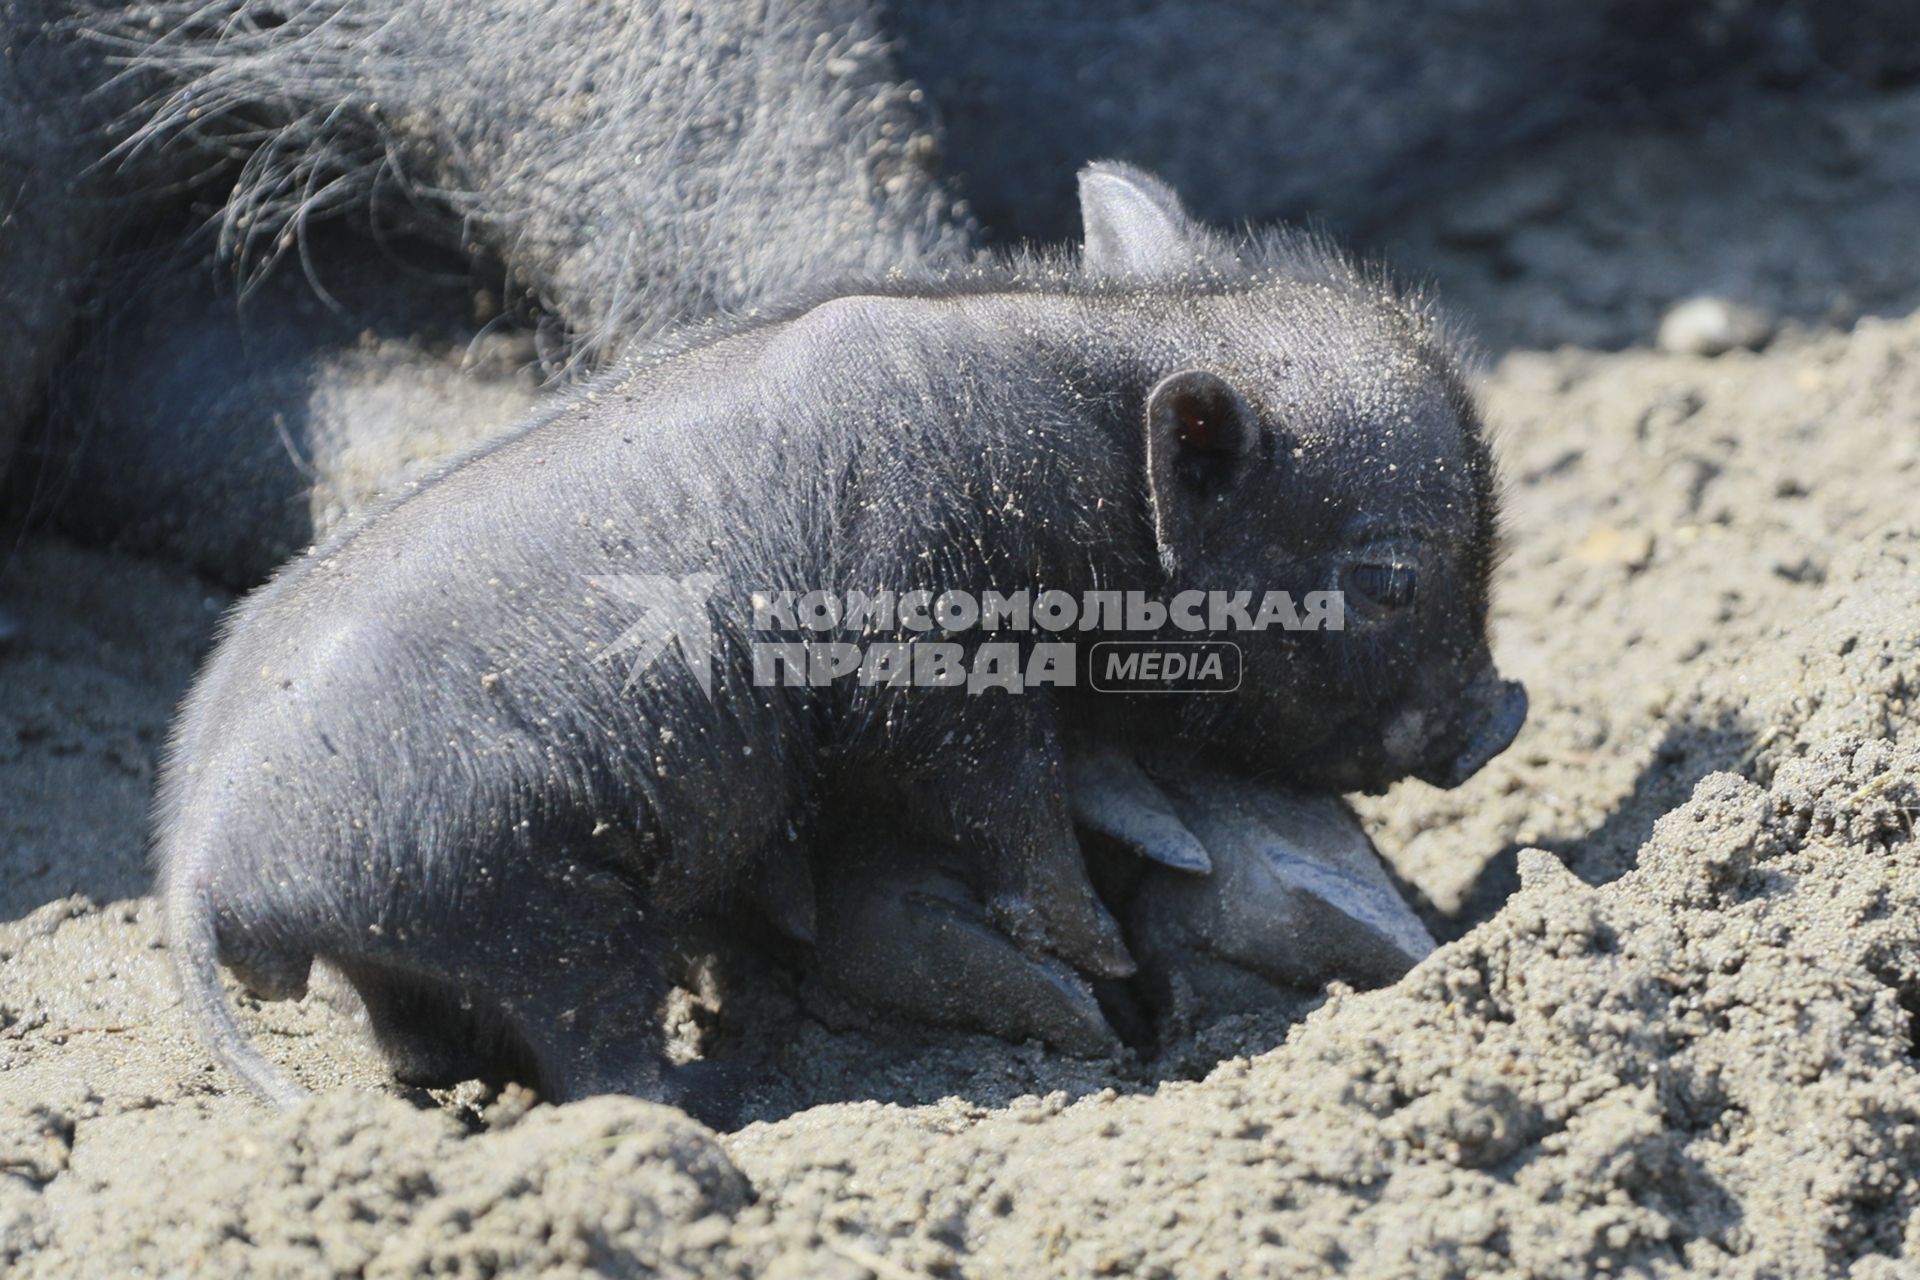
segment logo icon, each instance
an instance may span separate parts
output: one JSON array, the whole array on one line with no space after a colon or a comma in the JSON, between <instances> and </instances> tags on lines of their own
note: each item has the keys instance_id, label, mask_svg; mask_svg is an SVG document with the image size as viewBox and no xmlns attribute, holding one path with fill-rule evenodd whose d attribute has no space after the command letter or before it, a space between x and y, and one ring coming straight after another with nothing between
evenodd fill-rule
<instances>
[{"instance_id":1,"label":"logo icon","mask_svg":"<svg viewBox=\"0 0 1920 1280\"><path fill-rule=\"evenodd\" d=\"M632 653L629 675L623 689L631 689L672 644L676 644L683 660L709 700L712 696L712 626L706 605L720 579L715 573L695 573L679 579L666 575L625 575L588 578L591 586L640 609L640 617L610 645L601 658L610 659L622 653Z\"/></svg>"}]
</instances>

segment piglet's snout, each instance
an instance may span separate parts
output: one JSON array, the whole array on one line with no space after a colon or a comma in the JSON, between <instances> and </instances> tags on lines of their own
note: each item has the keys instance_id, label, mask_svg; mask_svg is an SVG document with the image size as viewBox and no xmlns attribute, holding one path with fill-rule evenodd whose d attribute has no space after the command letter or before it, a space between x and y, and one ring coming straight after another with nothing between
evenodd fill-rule
<instances>
[{"instance_id":1,"label":"piglet's snout","mask_svg":"<svg viewBox=\"0 0 1920 1280\"><path fill-rule=\"evenodd\" d=\"M1447 758L1415 774L1418 778L1440 788L1459 786L1510 745L1525 722L1529 703L1524 686L1516 681L1500 679L1490 671L1467 690L1457 733L1450 736L1455 748Z\"/></svg>"}]
</instances>

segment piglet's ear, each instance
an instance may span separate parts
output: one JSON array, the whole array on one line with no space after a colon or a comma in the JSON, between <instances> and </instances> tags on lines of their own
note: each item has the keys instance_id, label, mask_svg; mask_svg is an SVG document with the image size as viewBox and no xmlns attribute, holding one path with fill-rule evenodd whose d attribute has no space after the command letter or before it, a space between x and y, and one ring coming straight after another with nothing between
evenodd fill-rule
<instances>
[{"instance_id":1,"label":"piglet's ear","mask_svg":"<svg viewBox=\"0 0 1920 1280\"><path fill-rule=\"evenodd\" d=\"M1098 162L1085 167L1079 174L1079 195L1084 227L1083 270L1089 277L1150 279L1189 272L1204 259L1206 237L1185 211L1171 186L1143 170L1117 162Z\"/></svg>"},{"instance_id":2,"label":"piglet's ear","mask_svg":"<svg viewBox=\"0 0 1920 1280\"><path fill-rule=\"evenodd\" d=\"M1183 566L1192 566L1202 553L1205 529L1212 523L1212 508L1223 501L1257 445L1260 427L1250 407L1227 380L1206 371L1188 370L1167 376L1149 392L1146 410L1146 469L1155 536L1163 569L1171 575Z\"/></svg>"}]
</instances>

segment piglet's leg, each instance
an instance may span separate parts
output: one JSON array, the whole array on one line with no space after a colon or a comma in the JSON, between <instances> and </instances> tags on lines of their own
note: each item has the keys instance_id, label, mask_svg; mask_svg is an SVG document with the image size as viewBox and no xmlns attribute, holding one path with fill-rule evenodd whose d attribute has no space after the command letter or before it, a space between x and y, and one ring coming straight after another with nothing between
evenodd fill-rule
<instances>
[{"instance_id":1,"label":"piglet's leg","mask_svg":"<svg viewBox=\"0 0 1920 1280\"><path fill-rule=\"evenodd\" d=\"M321 951L350 980L365 1004L375 1039L398 1074L415 1082L442 1083L468 1074L500 1072L530 1081L556 1102L605 1093L635 1094L661 1101L675 1101L673 1084L662 1071L659 1005L667 987L659 969L660 940L630 887L616 876L560 847L524 848L471 867L449 902L429 901L422 894L402 893L384 919Z\"/></svg>"},{"instance_id":2,"label":"piglet's leg","mask_svg":"<svg viewBox=\"0 0 1920 1280\"><path fill-rule=\"evenodd\" d=\"M1096 1056L1113 1052L1118 1044L1087 981L1057 958L1026 955L993 923L974 890L915 850L888 847L863 858L852 847L837 852L821 902L818 964L825 979L850 1001L923 1023L982 1031L1010 1040L1039 1040L1067 1053Z\"/></svg>"},{"instance_id":3,"label":"piglet's leg","mask_svg":"<svg viewBox=\"0 0 1920 1280\"><path fill-rule=\"evenodd\" d=\"M1091 886L1068 806L1063 753L1046 704L1036 697L1021 701L980 698L956 744L955 767L919 788L923 802L939 808L943 825L983 871L988 912L1001 929L1029 956L1056 955L1086 973L1106 977L1128 977L1136 969L1116 923Z\"/></svg>"}]
</instances>

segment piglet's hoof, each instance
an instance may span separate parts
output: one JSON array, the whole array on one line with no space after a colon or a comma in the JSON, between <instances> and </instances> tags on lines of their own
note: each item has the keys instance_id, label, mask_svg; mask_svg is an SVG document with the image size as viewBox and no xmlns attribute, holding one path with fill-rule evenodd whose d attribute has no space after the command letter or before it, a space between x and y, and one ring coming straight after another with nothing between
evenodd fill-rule
<instances>
[{"instance_id":1,"label":"piglet's hoof","mask_svg":"<svg viewBox=\"0 0 1920 1280\"><path fill-rule=\"evenodd\" d=\"M1316 989L1333 978L1371 987L1393 982L1436 947L1434 940L1400 894L1351 809L1337 796L1303 793L1214 774L1178 773L1154 780L1158 791L1188 834L1206 850L1213 872L1204 877L1149 866L1133 900L1135 945L1161 968L1178 967L1184 958L1210 957L1229 962L1280 985Z\"/></svg>"},{"instance_id":2,"label":"piglet's hoof","mask_svg":"<svg viewBox=\"0 0 1920 1280\"><path fill-rule=\"evenodd\" d=\"M1223 960L1281 985L1314 989L1335 978L1366 985L1390 983L1434 949L1434 941L1397 891L1372 844L1345 803L1336 796L1304 793L1218 774L1177 770L1154 776L1121 752L1109 749L1075 754L1071 775L1073 813L1081 826L1113 838L1150 861L1133 897L1132 942L1147 967L1175 971L1204 958Z\"/></svg>"},{"instance_id":3,"label":"piglet's hoof","mask_svg":"<svg viewBox=\"0 0 1920 1280\"><path fill-rule=\"evenodd\" d=\"M821 897L817 953L823 976L849 1000L919 1022L982 1031L1011 1040L1037 1039L1067 1053L1098 1057L1117 1050L1118 1043L1085 979L1057 959L1025 955L992 921L974 891L933 867L913 867L874 875L852 876Z\"/></svg>"},{"instance_id":4,"label":"piglet's hoof","mask_svg":"<svg viewBox=\"0 0 1920 1280\"><path fill-rule=\"evenodd\" d=\"M1203 875L1213 870L1208 850L1175 810L1171 799L1130 755L1111 747L1071 754L1068 760L1070 808L1076 824L1116 839L1144 857L1176 870Z\"/></svg>"}]
</instances>

